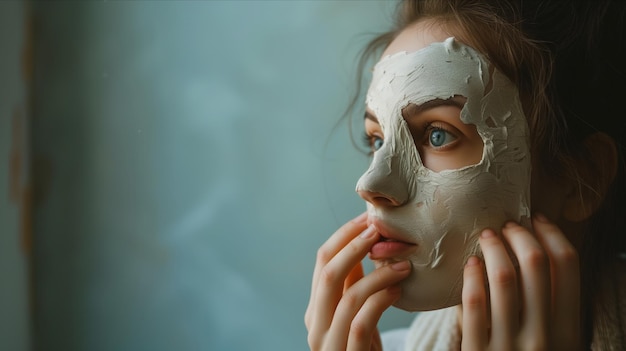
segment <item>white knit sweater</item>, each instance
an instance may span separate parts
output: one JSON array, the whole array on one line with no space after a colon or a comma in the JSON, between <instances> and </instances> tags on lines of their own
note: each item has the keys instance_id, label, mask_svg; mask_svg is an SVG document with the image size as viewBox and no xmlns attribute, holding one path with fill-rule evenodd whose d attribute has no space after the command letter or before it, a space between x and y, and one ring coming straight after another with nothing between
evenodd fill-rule
<instances>
[{"instance_id":1,"label":"white knit sweater","mask_svg":"<svg viewBox=\"0 0 626 351\"><path fill-rule=\"evenodd\" d=\"M459 349L461 338L460 331L457 325L457 315L456 306L444 309L425 312L420 312L416 317L408 329L394 330L382 333L383 351L455 351Z\"/></svg>"},{"instance_id":2,"label":"white knit sweater","mask_svg":"<svg viewBox=\"0 0 626 351\"><path fill-rule=\"evenodd\" d=\"M384 332L381 336L384 351L458 351L461 343L461 334L457 324L457 311L455 306L445 309L418 313L411 325L408 329L401 329ZM598 287L599 291L598 301L594 307L594 322L593 339L591 347L592 351L617 351L626 350L626 296L626 276L624 267L616 267L617 273L614 279L604 279L603 285Z\"/></svg>"}]
</instances>

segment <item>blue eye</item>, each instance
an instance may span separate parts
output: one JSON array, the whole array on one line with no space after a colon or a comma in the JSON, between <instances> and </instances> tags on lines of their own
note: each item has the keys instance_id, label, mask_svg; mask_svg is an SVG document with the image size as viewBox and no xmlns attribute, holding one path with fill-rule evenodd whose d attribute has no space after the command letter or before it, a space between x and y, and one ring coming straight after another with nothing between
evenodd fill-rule
<instances>
[{"instance_id":1,"label":"blue eye","mask_svg":"<svg viewBox=\"0 0 626 351\"><path fill-rule=\"evenodd\" d=\"M429 140L430 144L434 147L440 147L445 145L457 139L455 136L445 130L438 128L434 128L430 131Z\"/></svg>"},{"instance_id":2,"label":"blue eye","mask_svg":"<svg viewBox=\"0 0 626 351\"><path fill-rule=\"evenodd\" d=\"M373 150L376 151L382 147L384 143L383 139L376 137L373 139L372 146Z\"/></svg>"},{"instance_id":3,"label":"blue eye","mask_svg":"<svg viewBox=\"0 0 626 351\"><path fill-rule=\"evenodd\" d=\"M364 132L363 137L364 146L370 150L369 154L371 155L382 147L384 143L384 139L379 136L375 135L371 135Z\"/></svg>"}]
</instances>

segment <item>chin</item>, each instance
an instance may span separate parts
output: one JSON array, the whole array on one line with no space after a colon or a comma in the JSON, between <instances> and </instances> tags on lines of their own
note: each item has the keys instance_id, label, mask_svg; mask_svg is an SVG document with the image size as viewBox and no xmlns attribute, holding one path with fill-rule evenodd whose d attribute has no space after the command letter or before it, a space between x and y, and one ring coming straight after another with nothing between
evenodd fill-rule
<instances>
[{"instance_id":1,"label":"chin","mask_svg":"<svg viewBox=\"0 0 626 351\"><path fill-rule=\"evenodd\" d=\"M428 279L417 279L416 275L411 275L401 283L402 291L402 295L392 306L403 310L412 312L436 310L451 307L461 304L462 294L462 271L456 279L441 279L441 274L435 274L438 272L431 271L429 275Z\"/></svg>"},{"instance_id":2,"label":"chin","mask_svg":"<svg viewBox=\"0 0 626 351\"><path fill-rule=\"evenodd\" d=\"M451 299L447 299L447 301L421 301L421 302L410 299L403 296L397 301L393 305L394 307L410 312L422 312L436 310L450 307L455 306L461 304L461 296L455 296Z\"/></svg>"}]
</instances>

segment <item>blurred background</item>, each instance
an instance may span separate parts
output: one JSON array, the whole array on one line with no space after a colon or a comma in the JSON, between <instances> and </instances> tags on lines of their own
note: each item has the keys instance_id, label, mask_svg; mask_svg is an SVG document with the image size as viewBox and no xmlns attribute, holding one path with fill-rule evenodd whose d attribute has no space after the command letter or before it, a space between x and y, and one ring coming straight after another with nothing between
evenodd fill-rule
<instances>
[{"instance_id":1,"label":"blurred background","mask_svg":"<svg viewBox=\"0 0 626 351\"><path fill-rule=\"evenodd\" d=\"M354 191L355 183L369 159L350 142L348 122L338 124L355 88L356 57L369 37L390 27L395 1L14 1L0 1L0 346L0 350L134 350L307 350L306 331L303 322L317 247L342 224L364 210L364 204ZM393 309L386 312L380 325L383 330L408 325L413 315ZM360 115L353 122L357 142L362 129Z\"/></svg>"}]
</instances>

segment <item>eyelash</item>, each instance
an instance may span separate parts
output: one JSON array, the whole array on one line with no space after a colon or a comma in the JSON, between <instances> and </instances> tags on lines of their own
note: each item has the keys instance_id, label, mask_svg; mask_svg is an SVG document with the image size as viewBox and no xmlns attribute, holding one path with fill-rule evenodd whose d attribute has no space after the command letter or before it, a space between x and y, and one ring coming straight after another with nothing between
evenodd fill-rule
<instances>
[{"instance_id":1,"label":"eyelash","mask_svg":"<svg viewBox=\"0 0 626 351\"><path fill-rule=\"evenodd\" d=\"M423 138L424 138L423 144L427 145L437 150L444 149L451 144L448 144L438 147L430 145L430 136L433 131L438 130L448 133L456 138L458 138L456 134L450 130L443 124L435 121L436 122L429 122L425 125Z\"/></svg>"},{"instance_id":2,"label":"eyelash","mask_svg":"<svg viewBox=\"0 0 626 351\"><path fill-rule=\"evenodd\" d=\"M363 144L368 151L368 156L372 156L374 154L374 150L372 149L373 139L377 136L367 134L367 132L363 132L361 140L362 140Z\"/></svg>"},{"instance_id":3,"label":"eyelash","mask_svg":"<svg viewBox=\"0 0 626 351\"><path fill-rule=\"evenodd\" d=\"M445 149L449 144L438 147L430 145L430 135L433 131L438 130L445 132L450 134L456 138L456 134L449 130L446 126L436 121L434 122L429 122L423 127L424 132L422 138L423 139L422 144L428 145L428 146L438 150L441 149ZM366 132L364 132L361 139L364 146L368 150L368 156L372 156L374 153L373 147L374 139L379 137L375 135L370 135Z\"/></svg>"}]
</instances>

